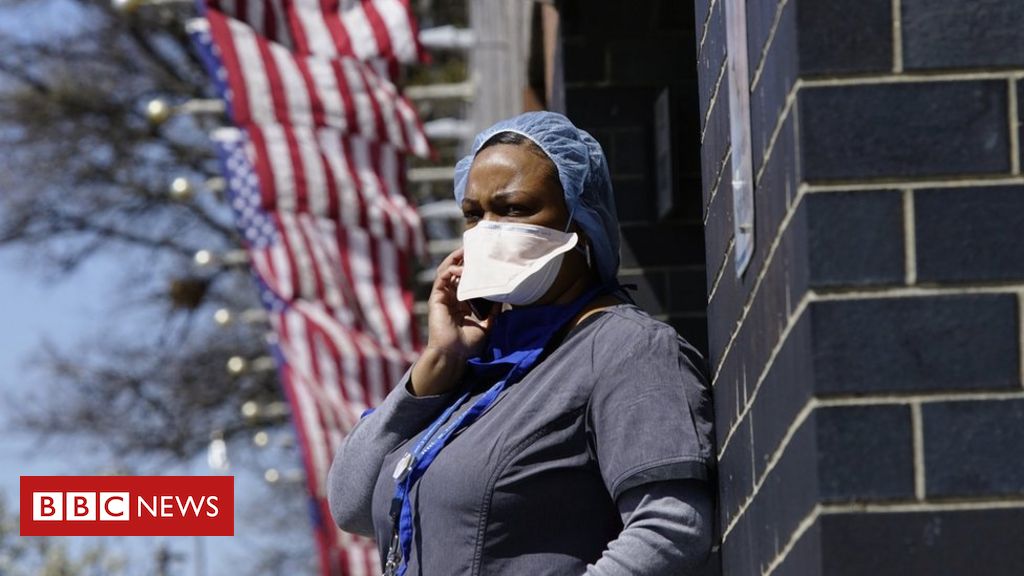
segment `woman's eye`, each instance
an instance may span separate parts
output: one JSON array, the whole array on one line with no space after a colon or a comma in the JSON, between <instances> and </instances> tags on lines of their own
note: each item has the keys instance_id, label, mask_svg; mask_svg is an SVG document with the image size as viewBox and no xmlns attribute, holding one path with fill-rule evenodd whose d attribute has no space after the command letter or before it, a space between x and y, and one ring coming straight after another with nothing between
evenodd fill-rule
<instances>
[{"instance_id":1,"label":"woman's eye","mask_svg":"<svg viewBox=\"0 0 1024 576\"><path fill-rule=\"evenodd\" d=\"M506 215L511 216L522 216L527 214L528 212L525 207L518 205L509 205L506 210Z\"/></svg>"},{"instance_id":2,"label":"woman's eye","mask_svg":"<svg viewBox=\"0 0 1024 576\"><path fill-rule=\"evenodd\" d=\"M472 213L464 212L463 216L466 223L471 223L475 222L480 219L478 213Z\"/></svg>"}]
</instances>

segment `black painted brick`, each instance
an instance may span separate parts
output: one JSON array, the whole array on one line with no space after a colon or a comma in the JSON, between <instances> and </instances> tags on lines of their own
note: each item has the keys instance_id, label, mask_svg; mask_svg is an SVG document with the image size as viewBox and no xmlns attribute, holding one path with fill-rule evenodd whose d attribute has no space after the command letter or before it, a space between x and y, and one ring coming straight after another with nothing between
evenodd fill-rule
<instances>
[{"instance_id":1,"label":"black painted brick","mask_svg":"<svg viewBox=\"0 0 1024 576\"><path fill-rule=\"evenodd\" d=\"M707 302L707 293L705 286L707 273L704 267L693 267L689 268L678 268L670 269L667 273L668 286L666 306L670 312L706 312Z\"/></svg>"},{"instance_id":2,"label":"black painted brick","mask_svg":"<svg viewBox=\"0 0 1024 576\"><path fill-rule=\"evenodd\" d=\"M658 0L655 7L655 28L664 31L681 31L689 34L689 45L695 47L695 40L693 36L697 30L694 11L688 8L687 4L674 0Z\"/></svg>"},{"instance_id":3,"label":"black painted brick","mask_svg":"<svg viewBox=\"0 0 1024 576\"><path fill-rule=\"evenodd\" d=\"M708 16L708 12L711 5L712 0L694 0L694 13L695 27L698 33L699 34ZM698 42L700 39L698 36Z\"/></svg>"},{"instance_id":4,"label":"black painted brick","mask_svg":"<svg viewBox=\"0 0 1024 576\"><path fill-rule=\"evenodd\" d=\"M698 225L650 225L628 226L620 226L621 234L621 267L628 268L655 266L682 266L703 264L704 256L704 245L703 230Z\"/></svg>"},{"instance_id":5,"label":"black painted brick","mask_svg":"<svg viewBox=\"0 0 1024 576\"><path fill-rule=\"evenodd\" d=\"M750 421L746 419L740 423L729 443L722 454L718 463L718 476L720 500L720 515L723 527L727 525L734 518L740 507L753 491L754 480L751 459L752 445L750 435ZM717 418L720 410L717 397L715 401L716 423L721 423L723 419Z\"/></svg>"},{"instance_id":6,"label":"black painted brick","mask_svg":"<svg viewBox=\"0 0 1024 576\"><path fill-rule=\"evenodd\" d=\"M1024 523L1024 508L1005 509L911 512L825 514L819 518L821 537L822 574L830 576L855 576L954 575L1017 576L1024 573L1024 547L1022 543L1021 527Z\"/></svg>"},{"instance_id":7,"label":"black painted brick","mask_svg":"<svg viewBox=\"0 0 1024 576\"><path fill-rule=\"evenodd\" d=\"M919 191L914 195L917 272L919 281L955 282L1016 280L1024 278L1024 186L996 186L965 189L947 189Z\"/></svg>"},{"instance_id":8,"label":"black painted brick","mask_svg":"<svg viewBox=\"0 0 1024 576\"><path fill-rule=\"evenodd\" d=\"M781 224L788 211L788 198L798 186L796 170L794 117L790 115L783 124L771 156L768 160L761 178L756 184L754 194L755 248L749 274L756 274L760 269L768 254L768 248L777 235Z\"/></svg>"},{"instance_id":9,"label":"black painted brick","mask_svg":"<svg viewBox=\"0 0 1024 576\"><path fill-rule=\"evenodd\" d=\"M757 440L754 461L755 474L759 477L763 474L772 455L779 447L794 420L811 398L813 385L813 374L808 350L810 346L810 327L807 317L802 317L790 332L763 381L751 409L754 436Z\"/></svg>"},{"instance_id":10,"label":"black painted brick","mask_svg":"<svg viewBox=\"0 0 1024 576\"><path fill-rule=\"evenodd\" d=\"M798 2L799 56L801 76L834 75L891 71L893 65L892 0L830 0L826 2L814 1Z\"/></svg>"},{"instance_id":11,"label":"black painted brick","mask_svg":"<svg viewBox=\"0 0 1024 576\"><path fill-rule=\"evenodd\" d=\"M649 222L655 218L655 203L653 186L646 177L622 177L612 174L612 184L615 198L617 213L620 224L626 225L644 222Z\"/></svg>"},{"instance_id":12,"label":"black painted brick","mask_svg":"<svg viewBox=\"0 0 1024 576\"><path fill-rule=\"evenodd\" d=\"M868 192L845 192L808 195L803 206L807 211L809 231L809 273L812 287L901 284L904 279L904 263L902 195L894 191L872 191Z\"/></svg>"},{"instance_id":13,"label":"black painted brick","mask_svg":"<svg viewBox=\"0 0 1024 576\"><path fill-rule=\"evenodd\" d=\"M653 122L653 104L659 90L649 87L566 87L566 107L575 124L589 131L593 128L638 125L647 125Z\"/></svg>"},{"instance_id":14,"label":"black painted brick","mask_svg":"<svg viewBox=\"0 0 1024 576\"><path fill-rule=\"evenodd\" d=\"M967 68L1024 67L1024 4L1016 0L973 0L966 2L959 0L902 0L902 31L904 66L906 70Z\"/></svg>"},{"instance_id":15,"label":"black painted brick","mask_svg":"<svg viewBox=\"0 0 1024 576\"><path fill-rule=\"evenodd\" d=\"M735 526L722 544L722 572L725 576L738 575L754 575L762 573L756 559L759 548L762 544L757 537L756 528L750 520L744 519Z\"/></svg>"},{"instance_id":16,"label":"black painted brick","mask_svg":"<svg viewBox=\"0 0 1024 576\"><path fill-rule=\"evenodd\" d=\"M708 32L704 44L698 53L697 64L697 72L699 80L699 107L702 124L705 117L720 74L726 61L727 50L723 2L716 2L712 9L708 23ZM723 77L719 93L723 95L728 92L725 76Z\"/></svg>"},{"instance_id":17,"label":"black painted brick","mask_svg":"<svg viewBox=\"0 0 1024 576\"><path fill-rule=\"evenodd\" d=\"M803 176L809 181L1009 173L1010 163L1007 110L1008 87L1006 81L942 81L936 82L881 84L813 88L800 91L799 98L802 164Z\"/></svg>"},{"instance_id":18,"label":"black painted brick","mask_svg":"<svg viewBox=\"0 0 1024 576\"><path fill-rule=\"evenodd\" d=\"M799 525L811 512L817 502L818 482L816 471L817 441L812 417L794 434L775 467L768 473L748 512L751 520L757 528L759 545L758 558L759 566L767 566L776 555L782 544L788 541ZM755 446L760 439L754 438Z\"/></svg>"},{"instance_id":19,"label":"black painted brick","mask_svg":"<svg viewBox=\"0 0 1024 576\"><path fill-rule=\"evenodd\" d=\"M902 405L877 406L852 406L819 408L815 414L817 426L819 458L818 463L820 500L829 502L864 501L909 498L914 497L914 461L910 407Z\"/></svg>"},{"instance_id":20,"label":"black painted brick","mask_svg":"<svg viewBox=\"0 0 1024 576\"><path fill-rule=\"evenodd\" d=\"M719 359L733 332L739 319L745 300L742 288L734 273L731 255L726 261L725 268L717 287L708 304L707 315L713 321L709 323L709 346L713 357Z\"/></svg>"},{"instance_id":21,"label":"black painted brick","mask_svg":"<svg viewBox=\"0 0 1024 576\"><path fill-rule=\"evenodd\" d=\"M651 173L651 165L653 153L652 146L654 136L648 130L640 128L625 128L614 133L616 155L611 160L609 171L617 176L628 176L645 175Z\"/></svg>"},{"instance_id":22,"label":"black painted brick","mask_svg":"<svg viewBox=\"0 0 1024 576\"><path fill-rule=\"evenodd\" d=\"M773 261L765 272L759 288L752 300L746 318L738 336L736 347L733 352L742 356L746 365L752 370L747 385L752 388L764 370L786 322L787 310L784 268L780 261ZM745 293L749 295L755 282L752 274L748 272L745 278Z\"/></svg>"},{"instance_id":23,"label":"black painted brick","mask_svg":"<svg viewBox=\"0 0 1024 576\"><path fill-rule=\"evenodd\" d=\"M713 388L716 430L716 446L724 446L726 436L737 421L739 415L743 409L745 401L740 363L730 356L727 361L723 362L713 383ZM715 363L722 360L715 355L721 353L712 349L711 354L708 358L708 363L713 376L717 367ZM716 323L712 322L709 326L709 332Z\"/></svg>"},{"instance_id":24,"label":"black painted brick","mask_svg":"<svg viewBox=\"0 0 1024 576\"><path fill-rule=\"evenodd\" d=\"M1024 118L1024 98L1018 97L1017 102L1018 102L1017 109L1018 119ZM1018 122L1018 126L1017 128L1019 141L1024 141L1024 123ZM1024 79L1016 83L1017 95L1024 94ZM1021 147L1019 154L1019 160L1022 165L1024 165L1024 147Z\"/></svg>"},{"instance_id":25,"label":"black painted brick","mask_svg":"<svg viewBox=\"0 0 1024 576\"><path fill-rule=\"evenodd\" d=\"M701 145L701 161L703 204L707 208L713 187L718 183L731 181L731 160L726 162L726 156L730 148L731 139L729 121L729 100L727 92L722 92L716 101L704 129ZM732 190L727 185L722 190Z\"/></svg>"},{"instance_id":26,"label":"black painted brick","mask_svg":"<svg viewBox=\"0 0 1024 576\"><path fill-rule=\"evenodd\" d=\"M804 194L799 202L793 209L795 211L785 233L793 239L787 241L785 237L779 247L779 254L784 270L784 278L787 289L788 314L793 314L805 295L810 285L809 266L808 224L807 211L803 206L808 196Z\"/></svg>"},{"instance_id":27,"label":"black painted brick","mask_svg":"<svg viewBox=\"0 0 1024 576\"><path fill-rule=\"evenodd\" d=\"M701 314L672 314L667 317L666 322L676 330L683 338L697 349L706 360L708 354L707 333L707 319L705 315Z\"/></svg>"},{"instance_id":28,"label":"black painted brick","mask_svg":"<svg viewBox=\"0 0 1024 576\"><path fill-rule=\"evenodd\" d=\"M992 400L928 403L922 406L926 490L929 497L948 497L952 496L975 497L986 495L1024 495L1024 416L1024 400Z\"/></svg>"},{"instance_id":29,"label":"black painted brick","mask_svg":"<svg viewBox=\"0 0 1024 576\"><path fill-rule=\"evenodd\" d=\"M607 63L606 46L588 37L585 41L574 41L566 40L563 44L564 54L563 52L565 81L567 85L604 82L607 78Z\"/></svg>"},{"instance_id":30,"label":"black painted brick","mask_svg":"<svg viewBox=\"0 0 1024 576\"><path fill-rule=\"evenodd\" d=\"M1019 389L1017 300L1014 294L970 294L943 296L816 301L810 306L814 347L813 352L817 389L822 394L998 389Z\"/></svg>"},{"instance_id":31,"label":"black painted brick","mask_svg":"<svg viewBox=\"0 0 1024 576\"><path fill-rule=\"evenodd\" d=\"M638 274L620 274L618 278L622 284L631 284L636 285L636 290L629 292L639 306L652 315L661 314L666 311L667 287L667 280L665 272L656 270L646 270Z\"/></svg>"},{"instance_id":32,"label":"black painted brick","mask_svg":"<svg viewBox=\"0 0 1024 576\"><path fill-rule=\"evenodd\" d=\"M752 76L760 61L764 48L767 43L774 21L780 0L762 0L753 2L746 2L746 20L748 63L748 71Z\"/></svg>"},{"instance_id":33,"label":"black painted brick","mask_svg":"<svg viewBox=\"0 0 1024 576\"><path fill-rule=\"evenodd\" d=\"M815 522L799 538L772 574L776 576L807 576L823 574L821 567L820 528L819 523Z\"/></svg>"},{"instance_id":34,"label":"black painted brick","mask_svg":"<svg viewBox=\"0 0 1024 576\"><path fill-rule=\"evenodd\" d=\"M797 55L794 4L789 2L783 10L776 34L766 55L764 67L757 84L751 86L750 105L750 134L752 150L752 161L754 176L758 173L764 160L771 137L775 130L789 94L797 78Z\"/></svg>"},{"instance_id":35,"label":"black painted brick","mask_svg":"<svg viewBox=\"0 0 1024 576\"><path fill-rule=\"evenodd\" d=\"M610 0L559 0L559 8L564 28L563 32L566 36L585 35L591 37L612 38L640 34L653 28L656 24L658 2L651 0L627 3Z\"/></svg>"},{"instance_id":36,"label":"black painted brick","mask_svg":"<svg viewBox=\"0 0 1024 576\"><path fill-rule=\"evenodd\" d=\"M723 263L729 241L733 236L733 228L732 191L727 179L723 178L719 185L719 189L708 208L709 212L705 229L706 259L708 272L707 281L707 288L710 292L713 282ZM730 266L731 258L725 265Z\"/></svg>"},{"instance_id":37,"label":"black painted brick","mask_svg":"<svg viewBox=\"0 0 1024 576\"><path fill-rule=\"evenodd\" d=\"M695 51L693 36L676 33L661 33L651 34L649 28L643 36L618 40L608 45L610 60L610 81L617 85L661 85L696 80Z\"/></svg>"}]
</instances>

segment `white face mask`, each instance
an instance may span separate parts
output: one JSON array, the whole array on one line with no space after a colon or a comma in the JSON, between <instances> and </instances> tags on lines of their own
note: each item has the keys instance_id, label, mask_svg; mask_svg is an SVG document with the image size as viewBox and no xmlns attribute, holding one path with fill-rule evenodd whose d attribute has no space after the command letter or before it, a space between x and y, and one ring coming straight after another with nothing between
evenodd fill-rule
<instances>
[{"instance_id":1,"label":"white face mask","mask_svg":"<svg viewBox=\"0 0 1024 576\"><path fill-rule=\"evenodd\" d=\"M457 298L461 301L479 298L516 305L527 305L540 299L552 285L560 269L563 255L577 245L578 237L576 233L568 233L541 226L502 222L482 221L463 233L464 269L457 290Z\"/></svg>"}]
</instances>

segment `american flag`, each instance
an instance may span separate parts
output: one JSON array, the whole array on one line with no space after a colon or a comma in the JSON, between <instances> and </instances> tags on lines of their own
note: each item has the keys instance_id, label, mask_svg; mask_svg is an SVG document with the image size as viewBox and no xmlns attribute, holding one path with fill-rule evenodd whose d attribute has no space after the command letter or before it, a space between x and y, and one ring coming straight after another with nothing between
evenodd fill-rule
<instances>
[{"instance_id":1,"label":"american flag","mask_svg":"<svg viewBox=\"0 0 1024 576\"><path fill-rule=\"evenodd\" d=\"M193 21L190 25L193 41L198 48L222 97L229 105L228 110L234 124L241 126L283 124L294 127L324 127L336 129L345 134L357 134L371 141L386 143L401 151L427 158L431 151L423 126L412 104L398 93L397 87L367 64L354 57L297 56L284 46L267 40L246 24L208 8L205 20Z\"/></svg>"},{"instance_id":2,"label":"american flag","mask_svg":"<svg viewBox=\"0 0 1024 576\"><path fill-rule=\"evenodd\" d=\"M367 230L376 238L392 239L399 248L420 255L424 254L424 239L419 215L403 193L403 156L391 146L372 142L359 136L346 136L337 130L326 128L294 127L278 124L249 126L248 133L256 149L255 168L262 186L262 207L267 210L306 213L338 221L343 227Z\"/></svg>"},{"instance_id":3,"label":"american flag","mask_svg":"<svg viewBox=\"0 0 1024 576\"><path fill-rule=\"evenodd\" d=\"M369 334L383 344L405 352L414 352L418 347L412 316L412 295L408 287L408 254L386 239L378 239L362 228L340 226L333 220L305 213L274 212L263 209L259 180L252 166L249 142L244 130L227 128L216 131L214 137L220 149L236 224L248 247L253 269L265 286L284 302L315 302L341 326Z\"/></svg>"},{"instance_id":4,"label":"american flag","mask_svg":"<svg viewBox=\"0 0 1024 576\"><path fill-rule=\"evenodd\" d=\"M241 129L223 128L213 134L227 182L228 195L237 228L253 264L253 272L275 336L272 348L300 440L323 575L379 573L379 558L372 540L344 533L335 526L328 509L326 479L333 455L364 409L379 404L417 355L410 324L409 296L400 283L393 283L391 293L370 277L348 274L341 261L363 259L366 266L372 266L362 245L355 247L334 243L335 222L307 214L296 215L268 212L262 208L259 179L251 164L252 146ZM309 294L294 291L295 277L314 276L335 281L331 290ZM319 257L320 248L293 248L288 239L319 242L327 256ZM290 230L294 221L311 223L307 229L299 225ZM390 310L385 298L399 296Z\"/></svg>"},{"instance_id":5,"label":"american flag","mask_svg":"<svg viewBox=\"0 0 1024 576\"><path fill-rule=\"evenodd\" d=\"M416 111L381 70L380 62L412 61L422 56L406 0L359 0L343 7L335 0L203 0L206 18L190 22L187 29L236 128L222 128L214 133L236 224L248 253L273 334L272 349L300 440L323 575L379 574L379 559L372 541L341 532L334 524L327 505L326 477L334 452L365 409L379 404L419 353L408 281L412 257L425 254L420 218L404 194L404 152L427 156L431 151Z\"/></svg>"},{"instance_id":6,"label":"american flag","mask_svg":"<svg viewBox=\"0 0 1024 576\"><path fill-rule=\"evenodd\" d=\"M365 62L377 59L392 60L406 64L427 60L418 39L418 28L408 0L349 0L343 3L336 0L212 0L206 0L206 6L247 24L262 36L299 54L315 54L328 57L351 56Z\"/></svg>"}]
</instances>

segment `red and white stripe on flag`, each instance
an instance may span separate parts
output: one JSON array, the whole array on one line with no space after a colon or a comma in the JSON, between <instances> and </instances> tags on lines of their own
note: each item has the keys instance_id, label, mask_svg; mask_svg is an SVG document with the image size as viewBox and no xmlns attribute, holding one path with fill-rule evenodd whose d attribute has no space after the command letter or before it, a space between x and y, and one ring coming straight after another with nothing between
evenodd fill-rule
<instances>
[{"instance_id":1,"label":"red and white stripe on flag","mask_svg":"<svg viewBox=\"0 0 1024 576\"><path fill-rule=\"evenodd\" d=\"M357 227L338 227L333 221L308 214L277 212L268 214L269 221L276 229L277 240L260 249L250 249L252 266L272 292L283 301L293 304L319 302L332 321L345 328L361 330L384 344L410 353L418 348L412 310L413 300L411 291L406 287L409 281L408 252L399 249L390 241L376 237Z\"/></svg>"},{"instance_id":2,"label":"red and white stripe on flag","mask_svg":"<svg viewBox=\"0 0 1024 576\"><path fill-rule=\"evenodd\" d=\"M310 392L317 387L287 362L278 365L282 383L291 406L306 471L307 487L314 508L314 531L322 576L376 576L381 573L379 555L374 540L341 531L333 521L327 496L326 473L315 473L317 466L314 460L319 449L323 446L324 420L309 399Z\"/></svg>"},{"instance_id":3,"label":"red and white stripe on flag","mask_svg":"<svg viewBox=\"0 0 1024 576\"><path fill-rule=\"evenodd\" d=\"M271 315L271 322L278 336L278 345L283 358L296 378L294 401L303 420L302 428L310 441L310 472L318 479L326 479L333 455L339 447L342 440L366 409L380 403L416 357L414 352L383 344L364 332L341 326L322 305L310 302L299 302Z\"/></svg>"},{"instance_id":4,"label":"red and white stripe on flag","mask_svg":"<svg viewBox=\"0 0 1024 576\"><path fill-rule=\"evenodd\" d=\"M418 39L418 28L408 0L359 0L346 7L337 0L206 0L208 7L249 25L259 34L299 54L314 54L329 57L351 56L363 61L382 59L408 64L426 60L426 55Z\"/></svg>"},{"instance_id":5,"label":"red and white stripe on flag","mask_svg":"<svg viewBox=\"0 0 1024 576\"><path fill-rule=\"evenodd\" d=\"M394 84L374 71L369 65L352 57L329 58L318 56L296 56L284 46L268 41L243 22L230 18L210 8L207 13L212 40L217 47L226 76L226 97L235 125L265 124L335 128L346 134L358 134L370 140L389 144L400 151L426 157L431 151L423 126L412 104L399 94Z\"/></svg>"},{"instance_id":6,"label":"red and white stripe on flag","mask_svg":"<svg viewBox=\"0 0 1024 576\"><path fill-rule=\"evenodd\" d=\"M259 177L263 210L293 213L307 213L336 220L344 228L358 228L369 231L375 238L391 239L400 250L410 250L419 257L425 253L425 244L420 217L403 192L403 157L392 146L371 142L359 136L346 136L337 130L327 128L293 127L279 124L250 126L247 131L255 151L254 166Z\"/></svg>"},{"instance_id":7,"label":"red and white stripe on flag","mask_svg":"<svg viewBox=\"0 0 1024 576\"><path fill-rule=\"evenodd\" d=\"M323 307L316 303L301 301L271 315L271 322L278 337L278 349L282 358L282 374L301 444L310 493L314 496L320 524L316 532L325 574L379 574L379 556L372 540L343 532L334 525L327 501L328 488L326 482L334 454L365 408L379 404L415 358L416 354L381 345L366 334L340 326Z\"/></svg>"}]
</instances>

